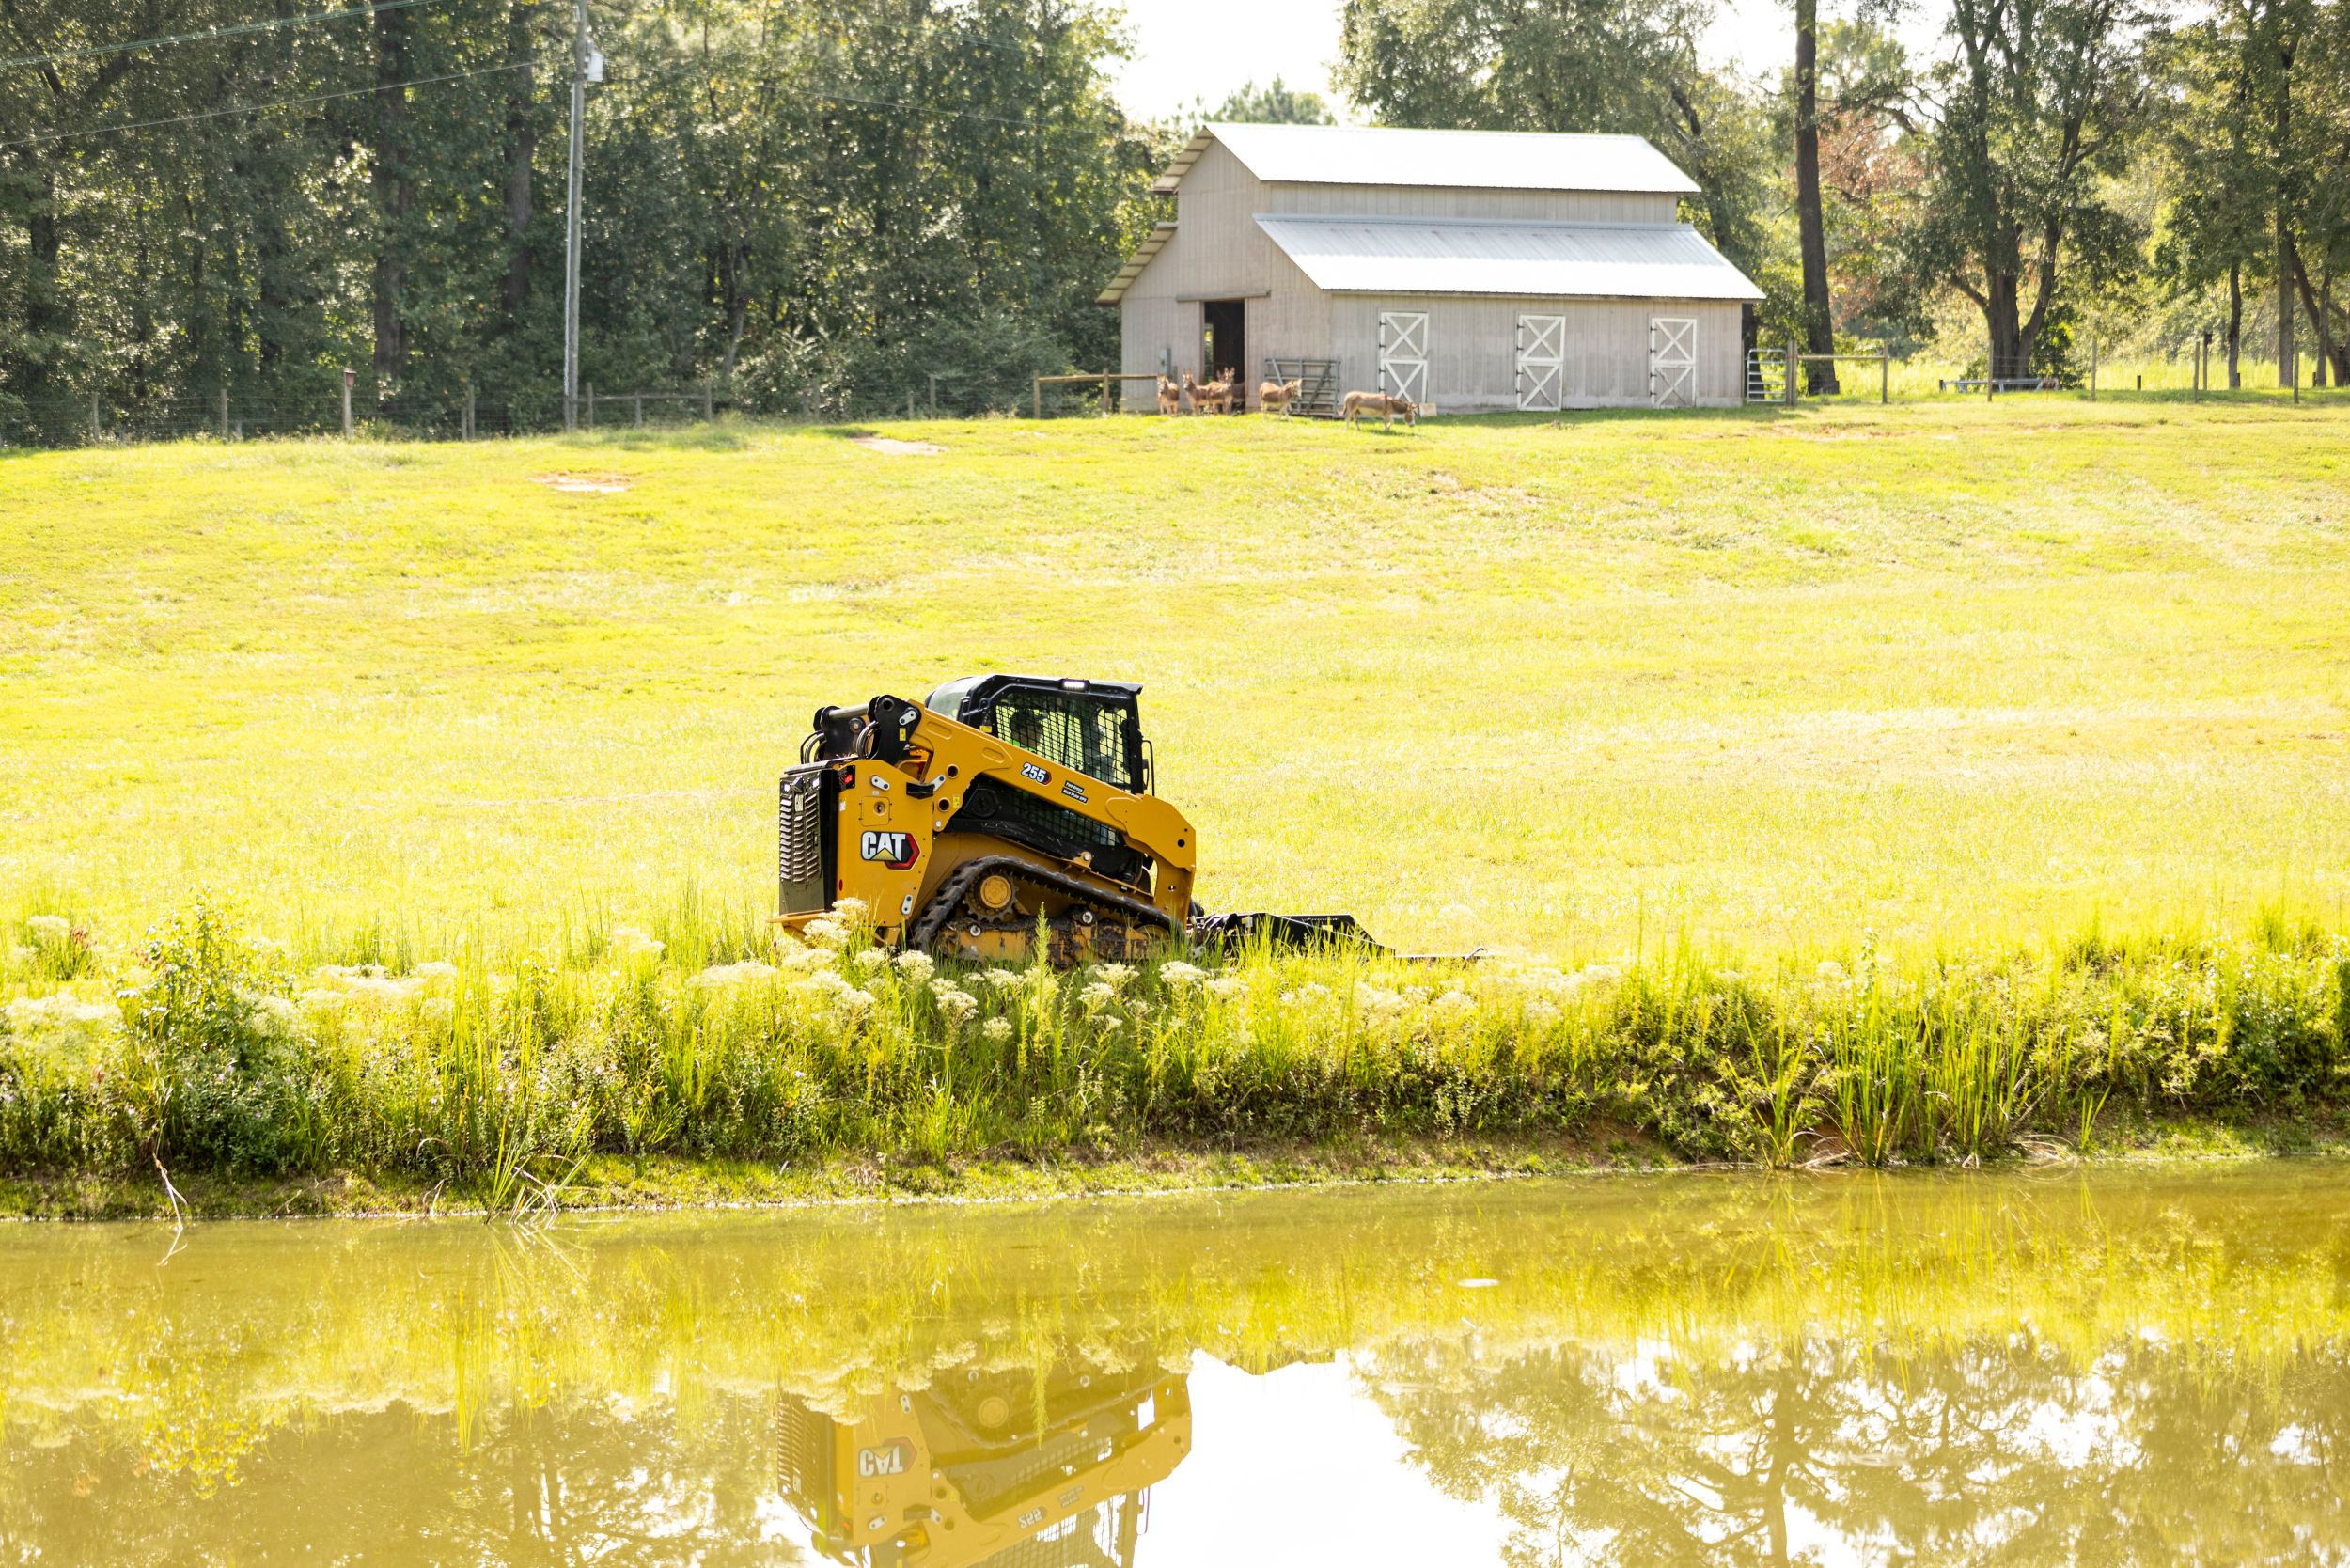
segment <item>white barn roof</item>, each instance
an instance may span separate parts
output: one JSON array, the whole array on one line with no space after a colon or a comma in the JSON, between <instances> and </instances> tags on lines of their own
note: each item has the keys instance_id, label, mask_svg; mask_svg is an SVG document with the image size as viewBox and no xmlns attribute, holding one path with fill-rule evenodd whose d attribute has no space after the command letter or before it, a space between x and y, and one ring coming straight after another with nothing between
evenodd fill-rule
<instances>
[{"instance_id":1,"label":"white barn roof","mask_svg":"<svg viewBox=\"0 0 2350 1568\"><path fill-rule=\"evenodd\" d=\"M1691 195L1700 187L1647 140L1637 135L1212 123L1199 131L1153 185L1156 192L1170 193L1210 145L1221 141L1261 181L1280 182Z\"/></svg>"},{"instance_id":2,"label":"white barn roof","mask_svg":"<svg viewBox=\"0 0 2350 1568\"><path fill-rule=\"evenodd\" d=\"M1328 291L1760 301L1763 293L1695 229L1685 225L1566 224L1443 219L1256 214L1258 225L1318 289Z\"/></svg>"}]
</instances>

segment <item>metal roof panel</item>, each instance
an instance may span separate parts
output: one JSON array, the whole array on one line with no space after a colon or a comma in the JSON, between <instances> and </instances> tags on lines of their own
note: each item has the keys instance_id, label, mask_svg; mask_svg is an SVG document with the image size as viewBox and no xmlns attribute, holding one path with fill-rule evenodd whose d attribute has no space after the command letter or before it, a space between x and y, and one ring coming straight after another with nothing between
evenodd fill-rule
<instances>
[{"instance_id":1,"label":"metal roof panel","mask_svg":"<svg viewBox=\"0 0 2350 1568\"><path fill-rule=\"evenodd\" d=\"M1637 135L1218 123L1202 128L1153 188L1170 192L1213 139L1223 142L1259 180L1275 182L1420 186L1692 195L1700 187L1645 138Z\"/></svg>"},{"instance_id":2,"label":"metal roof panel","mask_svg":"<svg viewBox=\"0 0 2350 1568\"><path fill-rule=\"evenodd\" d=\"M1319 289L1336 292L1426 293L1761 301L1763 293L1695 229L1685 225L1558 224L1257 213L1256 223Z\"/></svg>"}]
</instances>

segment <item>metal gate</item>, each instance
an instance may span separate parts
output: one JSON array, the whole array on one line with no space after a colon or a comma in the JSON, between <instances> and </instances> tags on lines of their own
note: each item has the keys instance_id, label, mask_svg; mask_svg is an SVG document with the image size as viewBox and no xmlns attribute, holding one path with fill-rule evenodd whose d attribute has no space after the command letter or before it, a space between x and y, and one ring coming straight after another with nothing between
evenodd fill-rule
<instances>
[{"instance_id":1,"label":"metal gate","mask_svg":"<svg viewBox=\"0 0 2350 1568\"><path fill-rule=\"evenodd\" d=\"M1428 316L1426 312L1382 312L1379 318L1378 364L1381 392L1403 398L1417 404L1425 401L1427 363Z\"/></svg>"},{"instance_id":2,"label":"metal gate","mask_svg":"<svg viewBox=\"0 0 2350 1568\"><path fill-rule=\"evenodd\" d=\"M1649 382L1652 408L1687 408L1695 405L1696 319L1655 317L1650 322Z\"/></svg>"},{"instance_id":3,"label":"metal gate","mask_svg":"<svg viewBox=\"0 0 2350 1568\"><path fill-rule=\"evenodd\" d=\"M1518 408L1523 411L1556 411L1563 407L1564 315L1519 315L1516 326L1515 385Z\"/></svg>"}]
</instances>

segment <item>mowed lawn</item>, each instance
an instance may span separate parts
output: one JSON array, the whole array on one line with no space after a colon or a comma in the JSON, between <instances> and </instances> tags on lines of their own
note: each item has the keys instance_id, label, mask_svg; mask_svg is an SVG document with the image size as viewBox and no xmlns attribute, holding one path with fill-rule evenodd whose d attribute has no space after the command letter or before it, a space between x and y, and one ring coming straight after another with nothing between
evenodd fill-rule
<instances>
[{"instance_id":1,"label":"mowed lawn","mask_svg":"<svg viewBox=\"0 0 2350 1568\"><path fill-rule=\"evenodd\" d=\"M690 886L746 907L771 897L775 776L792 761L811 709L994 668L1140 681L1162 790L1198 823L1210 906L1355 910L1381 935L1420 949L1490 944L1586 959L1689 937L1759 957L1845 951L1864 938L1926 952L2057 941L2080 932L2243 926L2264 907L2350 925L2350 409L2013 400L1992 404L1431 423L1393 434L1271 419L942 423L875 427L941 452L877 450L843 430L771 427L452 445L272 441L0 455L0 917L70 913L120 943L199 886L235 896L259 925L321 952L376 923L435 949L467 933L506 951L597 920L648 923Z\"/></svg>"}]
</instances>

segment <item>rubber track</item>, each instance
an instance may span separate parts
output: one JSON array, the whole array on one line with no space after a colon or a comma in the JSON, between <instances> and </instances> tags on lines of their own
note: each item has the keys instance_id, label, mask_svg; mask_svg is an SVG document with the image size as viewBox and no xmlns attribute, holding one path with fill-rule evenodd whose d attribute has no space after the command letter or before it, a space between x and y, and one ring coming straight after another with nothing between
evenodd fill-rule
<instances>
[{"instance_id":1,"label":"rubber track","mask_svg":"<svg viewBox=\"0 0 2350 1568\"><path fill-rule=\"evenodd\" d=\"M987 856L969 861L959 867L907 929L906 946L932 951L941 931L948 925L972 886L990 870L999 870L1100 909L1136 920L1162 925L1172 934L1181 935L1182 928L1172 917L1142 901L1110 894L1014 856Z\"/></svg>"}]
</instances>

